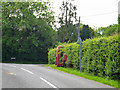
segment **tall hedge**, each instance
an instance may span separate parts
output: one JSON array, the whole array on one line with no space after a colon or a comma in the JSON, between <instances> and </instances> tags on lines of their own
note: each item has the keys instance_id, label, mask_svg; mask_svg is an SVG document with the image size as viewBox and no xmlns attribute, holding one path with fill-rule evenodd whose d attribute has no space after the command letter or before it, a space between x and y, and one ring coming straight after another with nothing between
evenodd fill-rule
<instances>
[{"instance_id":1,"label":"tall hedge","mask_svg":"<svg viewBox=\"0 0 120 90\"><path fill-rule=\"evenodd\" d=\"M98 76L114 79L120 79L120 63L119 52L120 50L118 46L119 46L120 42L118 38L118 35L114 35L116 36L104 37L92 39L88 39L85 41L84 41L81 49L82 49L81 66L82 72L91 73ZM64 48L62 50L67 56L67 61L66 63L67 67L71 67L75 69L79 69L79 45L75 43L71 43L69 44L63 45ZM48 56L49 64L55 63L56 53L56 49L53 49L49 51Z\"/></svg>"}]
</instances>

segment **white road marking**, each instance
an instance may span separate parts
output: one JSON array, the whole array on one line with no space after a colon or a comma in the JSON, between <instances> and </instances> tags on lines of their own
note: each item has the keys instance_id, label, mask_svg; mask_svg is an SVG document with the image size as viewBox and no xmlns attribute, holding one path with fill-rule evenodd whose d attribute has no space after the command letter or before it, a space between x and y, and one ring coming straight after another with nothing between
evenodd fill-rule
<instances>
[{"instance_id":1,"label":"white road marking","mask_svg":"<svg viewBox=\"0 0 120 90\"><path fill-rule=\"evenodd\" d=\"M35 74L34 73L30 71L23 68L20 68L25 71L26 71L31 74Z\"/></svg>"},{"instance_id":2,"label":"white road marking","mask_svg":"<svg viewBox=\"0 0 120 90\"><path fill-rule=\"evenodd\" d=\"M57 90L59 90L56 86L44 79L45 78L40 77L40 79L47 83L49 85ZM21 69L31 74L35 74L34 73L26 69L22 68ZM12 65L7 64L3 64L5 65L12 66L13 67L17 67ZM17 74L11 73L7 73L11 75L15 75ZM34 65L22 65L25 66L36 66Z\"/></svg>"},{"instance_id":3,"label":"white road marking","mask_svg":"<svg viewBox=\"0 0 120 90\"><path fill-rule=\"evenodd\" d=\"M57 89L58 88L43 78L41 77L39 78L48 84L52 87Z\"/></svg>"}]
</instances>

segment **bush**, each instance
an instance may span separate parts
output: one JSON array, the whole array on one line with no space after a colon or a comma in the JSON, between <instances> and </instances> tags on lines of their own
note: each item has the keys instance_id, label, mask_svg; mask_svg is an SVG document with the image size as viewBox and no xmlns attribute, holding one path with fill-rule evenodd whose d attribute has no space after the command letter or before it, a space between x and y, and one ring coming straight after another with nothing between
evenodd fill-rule
<instances>
[{"instance_id":1,"label":"bush","mask_svg":"<svg viewBox=\"0 0 120 90\"><path fill-rule=\"evenodd\" d=\"M81 68L82 72L90 73L99 76L114 79L119 79L120 71L120 66L119 51L118 44L119 46L120 42L118 39L118 35L114 35L116 36L104 37L92 39L88 39L85 41L84 41L81 49L82 51L81 64ZM67 55L67 60L66 64L68 68L69 67L76 69L79 69L79 45L75 43L72 43L68 44L64 44L63 47L65 47L61 50ZM57 49L51 49L48 54L49 64L51 64L55 62L56 55L55 50Z\"/></svg>"},{"instance_id":2,"label":"bush","mask_svg":"<svg viewBox=\"0 0 120 90\"><path fill-rule=\"evenodd\" d=\"M55 64L56 58L56 48L52 49L50 49L48 55L48 63L51 64Z\"/></svg>"}]
</instances>

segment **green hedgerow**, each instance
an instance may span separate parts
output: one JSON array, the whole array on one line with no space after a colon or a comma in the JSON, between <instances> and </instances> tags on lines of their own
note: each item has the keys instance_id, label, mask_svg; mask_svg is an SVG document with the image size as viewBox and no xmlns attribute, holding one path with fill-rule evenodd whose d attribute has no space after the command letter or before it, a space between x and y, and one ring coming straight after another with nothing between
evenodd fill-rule
<instances>
[{"instance_id":1,"label":"green hedgerow","mask_svg":"<svg viewBox=\"0 0 120 90\"><path fill-rule=\"evenodd\" d=\"M119 77L120 75L120 62L119 53L120 49L118 47L120 43L120 40L118 39L118 35L113 35L115 36L105 37L90 39L88 39L84 41L83 40L83 44L81 48L81 64L81 68L82 72L91 73L91 74L112 79L120 79ZM67 55L67 59L66 66L69 67L76 69L79 69L79 45L75 43L72 43L68 44L64 44L63 46L64 48L60 50ZM56 47L55 49L51 49L48 54L48 63L51 64L55 63L56 55Z\"/></svg>"}]
</instances>

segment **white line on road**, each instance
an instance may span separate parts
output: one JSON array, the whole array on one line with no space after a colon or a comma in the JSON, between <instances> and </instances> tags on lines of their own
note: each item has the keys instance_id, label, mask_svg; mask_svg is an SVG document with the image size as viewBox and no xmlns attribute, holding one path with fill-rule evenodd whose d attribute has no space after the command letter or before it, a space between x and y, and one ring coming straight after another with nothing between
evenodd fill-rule
<instances>
[{"instance_id":1,"label":"white line on road","mask_svg":"<svg viewBox=\"0 0 120 90\"><path fill-rule=\"evenodd\" d=\"M44 78L40 77L41 81L42 80L54 88L56 88L56 89L58 88L46 80Z\"/></svg>"},{"instance_id":2,"label":"white line on road","mask_svg":"<svg viewBox=\"0 0 120 90\"><path fill-rule=\"evenodd\" d=\"M57 90L59 90L57 87L46 80L43 78L41 77L39 78L48 84L52 87L56 89ZM21 69L30 73L30 74L34 74L34 73L30 71L23 68L21 68Z\"/></svg>"},{"instance_id":3,"label":"white line on road","mask_svg":"<svg viewBox=\"0 0 120 90\"><path fill-rule=\"evenodd\" d=\"M20 68L25 71L26 71L31 74L35 74L34 73L30 71L23 68Z\"/></svg>"}]
</instances>

